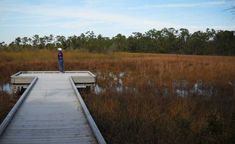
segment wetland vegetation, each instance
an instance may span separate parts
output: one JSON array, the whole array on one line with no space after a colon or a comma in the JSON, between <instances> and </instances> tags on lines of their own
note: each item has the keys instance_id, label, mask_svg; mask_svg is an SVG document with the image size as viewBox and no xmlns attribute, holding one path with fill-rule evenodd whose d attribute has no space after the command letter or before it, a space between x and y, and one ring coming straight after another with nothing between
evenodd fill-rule
<instances>
[{"instance_id":1,"label":"wetland vegetation","mask_svg":"<svg viewBox=\"0 0 235 144\"><path fill-rule=\"evenodd\" d=\"M193 56L169 54L151 54L135 53L117 52L104 54L91 53L75 50L64 50L65 70L88 70L96 74L97 78L97 85L89 92L81 91L82 95L103 135L108 143L150 143L168 144L190 143L194 144L206 143L208 144L235 143L235 97L234 93L235 89L235 57L213 56ZM30 70L57 70L57 62L56 51L52 50L25 50L17 52L9 51L1 51L0 56L0 81L1 85L8 83L11 75L19 71ZM17 98L4 92L0 92L1 120L14 104Z\"/></svg>"}]
</instances>

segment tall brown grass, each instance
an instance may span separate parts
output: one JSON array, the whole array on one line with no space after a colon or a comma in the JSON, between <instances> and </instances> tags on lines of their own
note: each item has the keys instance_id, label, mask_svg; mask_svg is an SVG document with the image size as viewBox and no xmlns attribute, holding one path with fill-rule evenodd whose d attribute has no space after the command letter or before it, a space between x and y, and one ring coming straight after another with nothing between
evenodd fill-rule
<instances>
[{"instance_id":1,"label":"tall brown grass","mask_svg":"<svg viewBox=\"0 0 235 144\"><path fill-rule=\"evenodd\" d=\"M96 94L94 90L88 93L83 92L82 94L97 124L108 143L154 143L165 144L193 143L197 144L204 143L210 144L231 143L235 143L235 97L234 93L235 83L235 57L169 55L130 53L92 54L79 51L65 51L64 53L66 70L89 70L97 75L97 83L103 90ZM0 83L5 83L9 81L10 75L18 71L27 70L57 70L56 51L49 51L44 50L40 51L0 52ZM211 88L212 94L205 93L201 94L191 92L196 83L203 83L203 87L206 91ZM186 89L188 96L177 96L176 88ZM117 87L122 87L121 91L117 91Z\"/></svg>"},{"instance_id":2,"label":"tall brown grass","mask_svg":"<svg viewBox=\"0 0 235 144\"><path fill-rule=\"evenodd\" d=\"M4 118L14 105L17 101L20 96L20 95L17 94L11 95L7 93L0 91L0 124Z\"/></svg>"}]
</instances>

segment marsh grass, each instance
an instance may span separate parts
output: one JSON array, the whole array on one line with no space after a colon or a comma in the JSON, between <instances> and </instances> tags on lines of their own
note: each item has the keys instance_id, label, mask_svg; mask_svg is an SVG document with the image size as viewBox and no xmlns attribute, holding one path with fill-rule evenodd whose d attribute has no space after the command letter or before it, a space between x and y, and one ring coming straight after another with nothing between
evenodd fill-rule
<instances>
[{"instance_id":1,"label":"marsh grass","mask_svg":"<svg viewBox=\"0 0 235 144\"><path fill-rule=\"evenodd\" d=\"M19 94L10 95L10 94L0 91L0 124L4 118L14 105L16 103L20 96Z\"/></svg>"},{"instance_id":2,"label":"marsh grass","mask_svg":"<svg viewBox=\"0 0 235 144\"><path fill-rule=\"evenodd\" d=\"M235 143L235 97L234 93L235 77L235 57L207 56L194 56L132 53L119 53L99 54L76 51L64 51L65 65L65 70L89 70L97 75L97 84L105 90L97 94L93 91L87 93L81 92L95 120L108 143L148 143L171 144L188 143L197 144L204 143L208 144ZM27 70L57 70L57 57L56 51L41 50L37 51L0 52L0 83L4 83L9 82L10 75L18 71ZM188 91L194 87L196 83L203 83L203 88L206 89L212 88L213 92L211 95L204 93L191 93L187 96L176 96L176 87L184 89ZM117 91L117 86L122 87L122 90ZM10 103L10 100L4 100L4 103Z\"/></svg>"}]
</instances>

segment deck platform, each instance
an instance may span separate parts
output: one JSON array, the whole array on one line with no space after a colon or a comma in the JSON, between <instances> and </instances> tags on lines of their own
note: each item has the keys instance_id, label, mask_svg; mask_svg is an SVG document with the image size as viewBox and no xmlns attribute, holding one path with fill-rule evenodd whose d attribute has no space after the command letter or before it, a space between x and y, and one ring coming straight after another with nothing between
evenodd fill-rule
<instances>
[{"instance_id":1,"label":"deck platform","mask_svg":"<svg viewBox=\"0 0 235 144\"><path fill-rule=\"evenodd\" d=\"M67 72L63 73L55 72L21 72L12 76L11 79L12 84L18 86L24 86L28 87L23 95L3 122L0 128L0 144L41 144L45 143L50 144L70 144L105 143L105 142L80 95L76 88L75 84L83 85L87 86L95 83L95 76L89 72Z\"/></svg>"}]
</instances>

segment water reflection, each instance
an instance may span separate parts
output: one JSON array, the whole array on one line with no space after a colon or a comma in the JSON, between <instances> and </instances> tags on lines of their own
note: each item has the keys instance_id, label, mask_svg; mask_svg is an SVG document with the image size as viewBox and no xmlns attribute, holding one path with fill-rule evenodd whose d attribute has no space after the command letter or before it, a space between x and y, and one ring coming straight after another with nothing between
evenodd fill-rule
<instances>
[{"instance_id":1,"label":"water reflection","mask_svg":"<svg viewBox=\"0 0 235 144\"><path fill-rule=\"evenodd\" d=\"M197 81L199 82L195 83L191 91L193 91L191 92L197 95L204 95L211 96L216 92L214 87L210 85L209 85L202 81Z\"/></svg>"},{"instance_id":2,"label":"water reflection","mask_svg":"<svg viewBox=\"0 0 235 144\"><path fill-rule=\"evenodd\" d=\"M96 84L94 88L94 91L96 95L97 95L105 91L105 89L100 86L97 84Z\"/></svg>"},{"instance_id":3,"label":"water reflection","mask_svg":"<svg viewBox=\"0 0 235 144\"><path fill-rule=\"evenodd\" d=\"M119 75L120 79L121 78L125 76L125 72L120 72Z\"/></svg>"},{"instance_id":4,"label":"water reflection","mask_svg":"<svg viewBox=\"0 0 235 144\"><path fill-rule=\"evenodd\" d=\"M150 89L147 89L157 95L168 96L170 95L184 97L196 95L194 96L212 96L217 94L218 92L216 86L211 83L201 80L196 81L193 83L186 80L175 80L171 82L173 83L168 84L164 84L162 87L156 84L160 82L156 81L152 80L154 79L146 79L146 86ZM122 93L126 91L137 93L141 91L136 85L125 85L123 81L127 76L126 72L114 73L113 72L105 73L97 72L97 79L104 80L106 80L108 83L106 87L102 87L98 84L96 84L94 88L94 92L95 94L99 94L105 91L106 89L110 91L115 91L118 93ZM234 85L234 81L228 81L228 85L235 90Z\"/></svg>"},{"instance_id":5,"label":"water reflection","mask_svg":"<svg viewBox=\"0 0 235 144\"><path fill-rule=\"evenodd\" d=\"M6 83L4 84L3 84L0 90L9 94L12 94L13 93L12 89L12 85L10 83Z\"/></svg>"},{"instance_id":6,"label":"water reflection","mask_svg":"<svg viewBox=\"0 0 235 144\"><path fill-rule=\"evenodd\" d=\"M116 91L120 93L123 92L123 87L121 86L117 86L116 89Z\"/></svg>"},{"instance_id":7,"label":"water reflection","mask_svg":"<svg viewBox=\"0 0 235 144\"><path fill-rule=\"evenodd\" d=\"M162 95L164 96L168 96L169 95L169 91L168 88L163 88L162 91Z\"/></svg>"}]
</instances>

